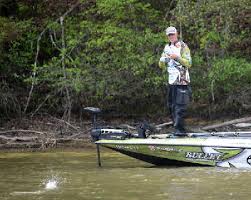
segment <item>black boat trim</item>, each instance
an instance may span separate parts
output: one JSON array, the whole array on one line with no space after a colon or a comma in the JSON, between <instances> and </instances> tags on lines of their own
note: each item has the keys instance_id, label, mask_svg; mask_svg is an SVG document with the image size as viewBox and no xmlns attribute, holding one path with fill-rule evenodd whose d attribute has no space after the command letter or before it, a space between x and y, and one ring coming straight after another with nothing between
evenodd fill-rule
<instances>
[{"instance_id":1,"label":"black boat trim","mask_svg":"<svg viewBox=\"0 0 251 200\"><path fill-rule=\"evenodd\" d=\"M160 157L148 155L140 153L132 152L121 149L117 149L112 147L104 146L105 147L112 150L116 151L139 160L152 164L160 166L168 165L171 166L211 166L206 164L193 163L189 162L181 161L174 160Z\"/></svg>"}]
</instances>

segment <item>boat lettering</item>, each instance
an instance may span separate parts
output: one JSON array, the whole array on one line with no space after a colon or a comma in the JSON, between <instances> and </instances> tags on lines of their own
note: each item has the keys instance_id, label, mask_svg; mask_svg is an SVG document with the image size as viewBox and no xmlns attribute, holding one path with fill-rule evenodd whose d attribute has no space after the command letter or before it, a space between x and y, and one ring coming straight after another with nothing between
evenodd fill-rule
<instances>
[{"instance_id":1,"label":"boat lettering","mask_svg":"<svg viewBox=\"0 0 251 200\"><path fill-rule=\"evenodd\" d=\"M251 154L249 157L248 155L247 162L250 166L251 164Z\"/></svg>"},{"instance_id":2,"label":"boat lettering","mask_svg":"<svg viewBox=\"0 0 251 200\"><path fill-rule=\"evenodd\" d=\"M165 151L169 151L172 152L170 151L176 152L180 152L181 150L171 147L167 147L155 146L151 145L147 147L152 151L158 150Z\"/></svg>"},{"instance_id":3,"label":"boat lettering","mask_svg":"<svg viewBox=\"0 0 251 200\"><path fill-rule=\"evenodd\" d=\"M222 156L224 155L220 153L211 153L195 152L186 152L186 158L193 159L211 160L221 160Z\"/></svg>"},{"instance_id":4,"label":"boat lettering","mask_svg":"<svg viewBox=\"0 0 251 200\"><path fill-rule=\"evenodd\" d=\"M120 149L125 149L134 150L138 150L138 147L136 146L130 146L120 145L116 145L115 148Z\"/></svg>"}]
</instances>

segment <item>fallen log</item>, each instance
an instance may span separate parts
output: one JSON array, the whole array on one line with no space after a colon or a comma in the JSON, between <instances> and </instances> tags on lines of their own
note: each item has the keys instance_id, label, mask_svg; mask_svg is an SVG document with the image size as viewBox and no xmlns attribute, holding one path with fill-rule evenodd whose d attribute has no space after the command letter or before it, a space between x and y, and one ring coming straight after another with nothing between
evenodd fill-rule
<instances>
[{"instance_id":1,"label":"fallen log","mask_svg":"<svg viewBox=\"0 0 251 200\"><path fill-rule=\"evenodd\" d=\"M236 127L239 128L249 128L250 127L251 129L251 123L238 123L233 125Z\"/></svg>"},{"instance_id":2,"label":"fallen log","mask_svg":"<svg viewBox=\"0 0 251 200\"><path fill-rule=\"evenodd\" d=\"M38 137L11 137L1 136L0 134L0 140L2 141L4 141L15 142L13 141L22 142L37 141L38 139Z\"/></svg>"},{"instance_id":3,"label":"fallen log","mask_svg":"<svg viewBox=\"0 0 251 200\"><path fill-rule=\"evenodd\" d=\"M37 149L41 147L41 143L28 142L26 143L14 143L0 144L0 149L5 149L3 150L10 149L26 149L35 148Z\"/></svg>"},{"instance_id":4,"label":"fallen log","mask_svg":"<svg viewBox=\"0 0 251 200\"><path fill-rule=\"evenodd\" d=\"M155 127L158 128L163 128L163 127L172 125L174 123L171 121L168 122L156 125Z\"/></svg>"},{"instance_id":5,"label":"fallen log","mask_svg":"<svg viewBox=\"0 0 251 200\"><path fill-rule=\"evenodd\" d=\"M173 123L174 122L171 121L167 122L160 124L152 126L152 127L157 129L158 130L162 129L163 127L172 125ZM137 127L132 126L127 124L122 124L118 126L125 129L131 130L134 131L132 130L137 130Z\"/></svg>"},{"instance_id":6,"label":"fallen log","mask_svg":"<svg viewBox=\"0 0 251 200\"><path fill-rule=\"evenodd\" d=\"M203 127L202 129L205 130L209 130L218 128L231 125L239 123L242 123L251 121L251 117L247 117L245 118L241 118L228 121L221 123L211 125Z\"/></svg>"},{"instance_id":7,"label":"fallen log","mask_svg":"<svg viewBox=\"0 0 251 200\"><path fill-rule=\"evenodd\" d=\"M137 128L128 124L122 124L118 126L122 128L122 129L126 129L131 130L129 129L134 130L138 129Z\"/></svg>"},{"instance_id":8,"label":"fallen log","mask_svg":"<svg viewBox=\"0 0 251 200\"><path fill-rule=\"evenodd\" d=\"M33 133L35 133L41 135L50 134L52 133L37 131L33 130L29 130L17 129L13 129L15 130L10 130L0 131L0 135L3 134L11 133L18 132Z\"/></svg>"}]
</instances>

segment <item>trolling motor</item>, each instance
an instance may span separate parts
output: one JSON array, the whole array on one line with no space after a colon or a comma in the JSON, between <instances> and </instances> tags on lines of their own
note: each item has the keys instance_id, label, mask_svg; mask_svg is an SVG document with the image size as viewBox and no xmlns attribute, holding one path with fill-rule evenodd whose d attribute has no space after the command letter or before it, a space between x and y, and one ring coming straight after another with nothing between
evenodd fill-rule
<instances>
[{"instance_id":1,"label":"trolling motor","mask_svg":"<svg viewBox=\"0 0 251 200\"><path fill-rule=\"evenodd\" d=\"M97 115L101 113L101 109L100 108L90 107L85 107L84 110L92 114L92 122L93 128L96 128L97 124Z\"/></svg>"},{"instance_id":2,"label":"trolling motor","mask_svg":"<svg viewBox=\"0 0 251 200\"><path fill-rule=\"evenodd\" d=\"M101 113L101 109L93 107L87 107L83 109L88 112L92 115L92 123L93 127L91 131L91 135L92 139L94 142L99 140L101 139L118 140L122 140L128 138L130 138L131 134L126 131L122 129L114 129L110 128L100 127L97 125L97 115Z\"/></svg>"},{"instance_id":3,"label":"trolling motor","mask_svg":"<svg viewBox=\"0 0 251 200\"><path fill-rule=\"evenodd\" d=\"M91 131L91 135L92 139L94 142L100 140L100 139L115 140L123 140L129 138L147 138L146 133L147 130L151 130L149 131L153 132L155 131L154 127L150 125L145 121L138 126L137 129L137 134L132 134L122 129L117 129L104 127L100 127L97 123L97 118L100 113L101 113L101 109L93 107L87 107L83 110L89 112L92 116L92 125L93 127Z\"/></svg>"},{"instance_id":4,"label":"trolling motor","mask_svg":"<svg viewBox=\"0 0 251 200\"><path fill-rule=\"evenodd\" d=\"M138 132L137 135L132 134L122 129L117 129L101 127L97 124L97 118L100 113L101 113L101 109L93 107L86 107L85 106L84 111L89 112L92 116L92 125L93 127L91 131L91 135L93 142L95 142L102 139L113 140L123 140L129 138L146 138L146 131L148 130L153 131L154 128L151 126L145 121L137 128ZM98 143L96 143L97 154L97 158L98 166L101 167L100 148Z\"/></svg>"}]
</instances>

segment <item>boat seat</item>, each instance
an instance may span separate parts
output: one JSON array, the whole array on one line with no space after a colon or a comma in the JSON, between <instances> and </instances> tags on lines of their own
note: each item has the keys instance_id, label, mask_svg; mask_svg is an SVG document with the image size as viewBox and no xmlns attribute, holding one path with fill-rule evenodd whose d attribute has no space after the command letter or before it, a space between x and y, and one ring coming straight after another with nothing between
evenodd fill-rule
<instances>
[{"instance_id":1,"label":"boat seat","mask_svg":"<svg viewBox=\"0 0 251 200\"><path fill-rule=\"evenodd\" d=\"M101 113L101 109L100 108L92 107L85 107L84 110L88 112L93 114L97 114Z\"/></svg>"}]
</instances>

